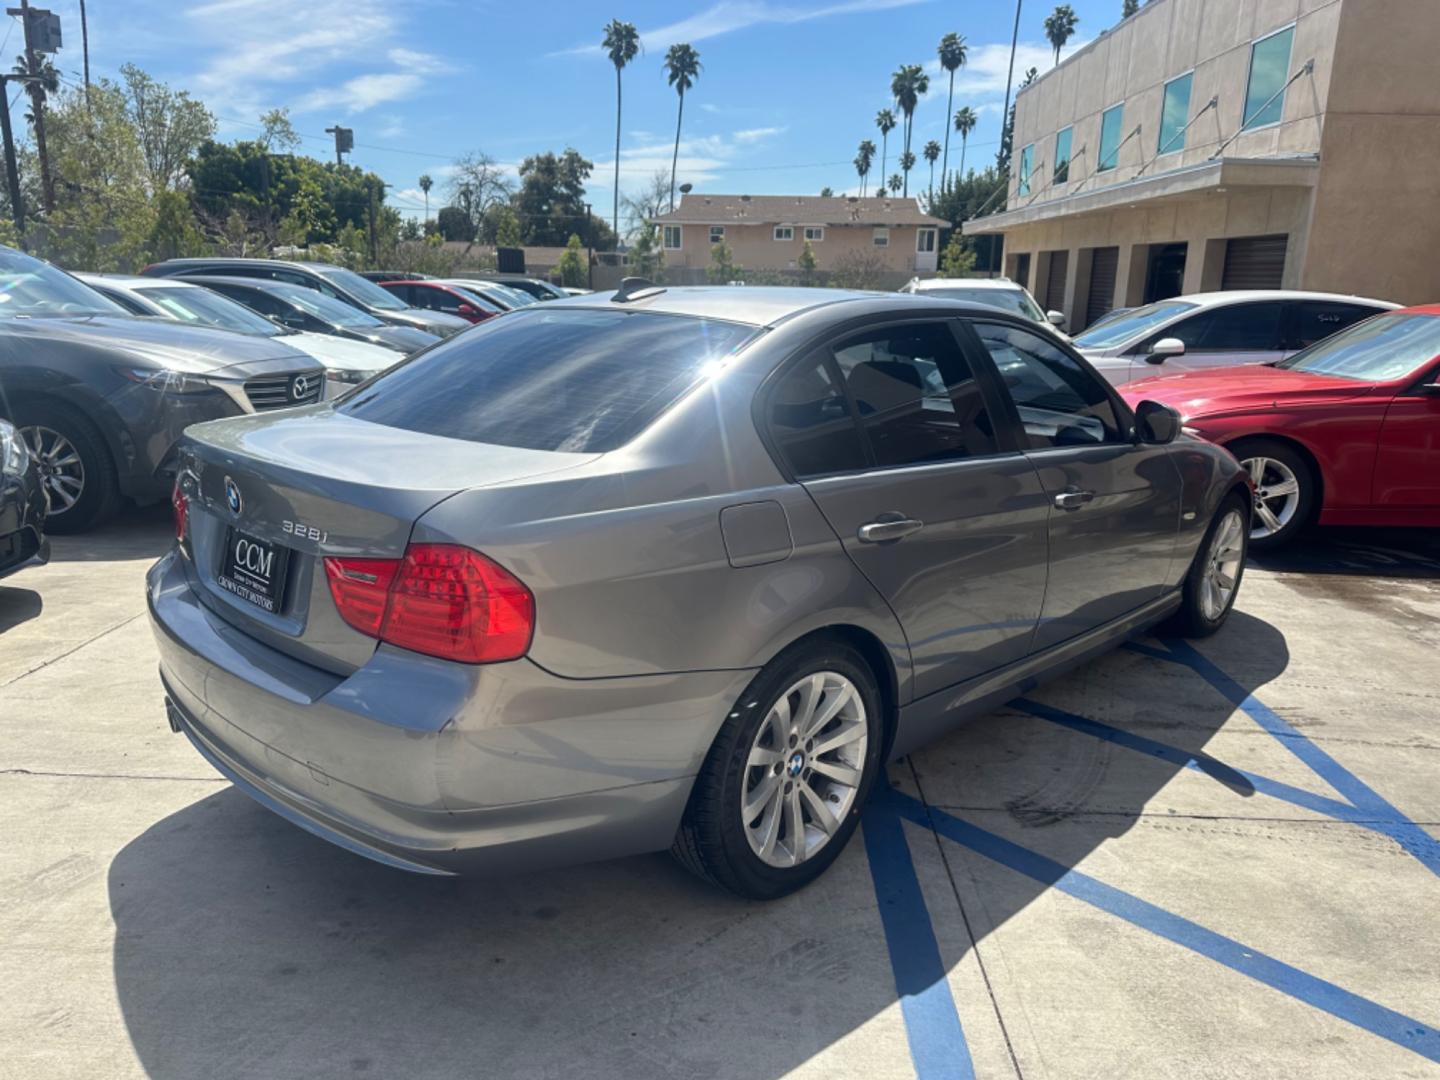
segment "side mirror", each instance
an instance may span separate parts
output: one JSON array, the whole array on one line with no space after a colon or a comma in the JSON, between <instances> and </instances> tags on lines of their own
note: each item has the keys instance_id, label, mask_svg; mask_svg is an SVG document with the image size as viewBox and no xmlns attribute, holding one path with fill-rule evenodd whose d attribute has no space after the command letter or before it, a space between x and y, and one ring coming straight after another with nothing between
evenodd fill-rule
<instances>
[{"instance_id":1,"label":"side mirror","mask_svg":"<svg viewBox=\"0 0 1440 1080\"><path fill-rule=\"evenodd\" d=\"M1440 396L1440 381L1434 381L1419 385L1416 390L1421 396Z\"/></svg>"},{"instance_id":2,"label":"side mirror","mask_svg":"<svg viewBox=\"0 0 1440 1080\"><path fill-rule=\"evenodd\" d=\"M1058 329L1065 330L1067 323L1067 318L1063 312L1056 310L1050 310L1046 312L1046 320Z\"/></svg>"},{"instance_id":3,"label":"side mirror","mask_svg":"<svg viewBox=\"0 0 1440 1080\"><path fill-rule=\"evenodd\" d=\"M1136 430L1141 442L1159 445L1169 444L1175 440L1181 431L1182 421L1181 415L1173 407L1151 400L1143 400L1136 408Z\"/></svg>"},{"instance_id":4,"label":"side mirror","mask_svg":"<svg viewBox=\"0 0 1440 1080\"><path fill-rule=\"evenodd\" d=\"M1186 347L1183 341L1177 338L1161 338L1151 346L1146 358L1147 362L1156 365L1163 363L1167 357L1176 357L1184 355Z\"/></svg>"},{"instance_id":5,"label":"side mirror","mask_svg":"<svg viewBox=\"0 0 1440 1080\"><path fill-rule=\"evenodd\" d=\"M473 305L466 303L461 303L457 309L457 314L466 317L473 316L479 314L478 309Z\"/></svg>"}]
</instances>

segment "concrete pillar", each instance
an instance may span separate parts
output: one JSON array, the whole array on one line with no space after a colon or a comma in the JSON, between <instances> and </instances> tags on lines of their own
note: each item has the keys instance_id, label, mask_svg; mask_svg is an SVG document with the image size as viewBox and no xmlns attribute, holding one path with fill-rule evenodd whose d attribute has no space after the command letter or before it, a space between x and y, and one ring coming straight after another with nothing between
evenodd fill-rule
<instances>
[{"instance_id":1,"label":"concrete pillar","mask_svg":"<svg viewBox=\"0 0 1440 1080\"><path fill-rule=\"evenodd\" d=\"M1066 293L1062 309L1067 319L1066 328L1071 332L1077 332L1084 324L1084 314L1088 303L1094 248L1071 249L1067 276Z\"/></svg>"},{"instance_id":2,"label":"concrete pillar","mask_svg":"<svg viewBox=\"0 0 1440 1080\"><path fill-rule=\"evenodd\" d=\"M1114 307L1135 307L1143 304L1148 268L1150 245L1142 243L1121 245L1118 263L1114 302Z\"/></svg>"},{"instance_id":3,"label":"concrete pillar","mask_svg":"<svg viewBox=\"0 0 1440 1080\"><path fill-rule=\"evenodd\" d=\"M1183 289L1184 294L1217 291L1221 288L1226 247L1225 239L1206 239L1201 236L1187 239L1186 262Z\"/></svg>"}]
</instances>

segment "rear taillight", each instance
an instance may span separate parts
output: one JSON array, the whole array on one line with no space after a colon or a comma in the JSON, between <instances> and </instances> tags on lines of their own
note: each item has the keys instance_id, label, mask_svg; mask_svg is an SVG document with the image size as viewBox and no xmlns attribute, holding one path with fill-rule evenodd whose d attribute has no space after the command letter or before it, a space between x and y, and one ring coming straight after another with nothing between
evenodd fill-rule
<instances>
[{"instance_id":1,"label":"rear taillight","mask_svg":"<svg viewBox=\"0 0 1440 1080\"><path fill-rule=\"evenodd\" d=\"M172 505L176 539L181 541L185 539L188 523L188 498L182 489L178 477L172 490Z\"/></svg>"},{"instance_id":2,"label":"rear taillight","mask_svg":"<svg viewBox=\"0 0 1440 1080\"><path fill-rule=\"evenodd\" d=\"M534 627L534 599L528 588L506 570L477 552L459 545L411 544L402 560L385 560L326 557L325 568L332 596L343 619L354 629L393 645L429 655L470 663L486 663L519 658L528 650Z\"/></svg>"}]
</instances>

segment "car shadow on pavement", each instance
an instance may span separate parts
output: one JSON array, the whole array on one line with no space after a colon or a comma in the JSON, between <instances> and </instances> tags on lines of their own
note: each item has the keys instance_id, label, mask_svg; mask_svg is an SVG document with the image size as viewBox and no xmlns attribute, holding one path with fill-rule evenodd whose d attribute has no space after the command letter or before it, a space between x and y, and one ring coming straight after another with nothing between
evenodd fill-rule
<instances>
[{"instance_id":1,"label":"car shadow on pavement","mask_svg":"<svg viewBox=\"0 0 1440 1080\"><path fill-rule=\"evenodd\" d=\"M39 616L43 609L43 599L39 593L31 589L7 586L0 582L0 634L31 620Z\"/></svg>"},{"instance_id":2,"label":"car shadow on pavement","mask_svg":"<svg viewBox=\"0 0 1440 1080\"><path fill-rule=\"evenodd\" d=\"M1440 579L1440 528L1368 528L1331 526L1310 528L1285 547L1273 552L1251 552L1249 562L1265 570L1292 573L1426 579Z\"/></svg>"},{"instance_id":3,"label":"car shadow on pavement","mask_svg":"<svg viewBox=\"0 0 1440 1080\"><path fill-rule=\"evenodd\" d=\"M140 1064L156 1079L360 1075L408 1078L472 1076L780 1077L844 1040L897 1002L895 956L888 950L865 846L858 837L824 877L795 896L770 904L748 903L711 890L660 854L494 881L426 878L388 869L331 846L284 822L228 786L155 824L116 854L109 871L116 991ZM1164 758L1133 753L1010 708L963 727L912 759L927 798L1070 867L1129 828L1190 758L1233 797L1246 798L1249 784L1203 749L1232 713L1232 705L1190 670L1124 649L1033 692L1032 699L1162 741L1177 750ZM1284 639L1272 626L1239 612L1205 650L1247 693L1274 679L1289 662ZM975 926L997 927L1050 886L1017 874L974 875L985 915ZM840 1048L855 1073L907 1067L904 1032L897 1019ZM934 878L933 841L911 829L917 865ZM960 926L956 908L931 909L932 921ZM891 767L892 783L906 784L911 762ZM954 896L944 879L931 895Z\"/></svg>"},{"instance_id":4,"label":"car shadow on pavement","mask_svg":"<svg viewBox=\"0 0 1440 1080\"><path fill-rule=\"evenodd\" d=\"M139 559L158 559L174 541L172 512L168 502L141 507L128 506L113 519L91 531L74 535L51 535L51 562L103 562Z\"/></svg>"}]
</instances>

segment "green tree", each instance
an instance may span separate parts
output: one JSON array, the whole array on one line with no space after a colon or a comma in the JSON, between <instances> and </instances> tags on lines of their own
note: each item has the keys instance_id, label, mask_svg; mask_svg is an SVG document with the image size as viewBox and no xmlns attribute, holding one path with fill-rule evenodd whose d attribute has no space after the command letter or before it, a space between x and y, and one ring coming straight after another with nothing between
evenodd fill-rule
<instances>
[{"instance_id":1,"label":"green tree","mask_svg":"<svg viewBox=\"0 0 1440 1080\"><path fill-rule=\"evenodd\" d=\"M834 196L834 191L829 185L823 186L819 194L822 197L828 198Z\"/></svg>"},{"instance_id":2,"label":"green tree","mask_svg":"<svg viewBox=\"0 0 1440 1080\"><path fill-rule=\"evenodd\" d=\"M572 232L557 266L563 285L570 287L582 287L587 279L587 269L584 250L579 235Z\"/></svg>"},{"instance_id":3,"label":"green tree","mask_svg":"<svg viewBox=\"0 0 1440 1080\"><path fill-rule=\"evenodd\" d=\"M854 164L861 183L861 196L864 197L866 188L866 181L872 166L876 148L871 141L867 139L860 142Z\"/></svg>"},{"instance_id":4,"label":"green tree","mask_svg":"<svg viewBox=\"0 0 1440 1080\"><path fill-rule=\"evenodd\" d=\"M159 191L154 197L155 220L146 245L146 258L156 261L207 254L208 246L197 225L189 197L185 193L174 191Z\"/></svg>"},{"instance_id":5,"label":"green tree","mask_svg":"<svg viewBox=\"0 0 1440 1080\"><path fill-rule=\"evenodd\" d=\"M1003 125L999 149L996 158L997 166L1003 171L1009 171L1015 115L1015 105L1011 103ZM1038 70L1033 67L1027 69L1019 88L1021 91L1032 84L1038 76Z\"/></svg>"},{"instance_id":6,"label":"green tree","mask_svg":"<svg viewBox=\"0 0 1440 1080\"><path fill-rule=\"evenodd\" d=\"M1075 33L1079 18L1070 4L1061 4L1044 20L1044 28L1047 39L1054 49L1055 62L1058 66L1061 49Z\"/></svg>"},{"instance_id":7,"label":"green tree","mask_svg":"<svg viewBox=\"0 0 1440 1080\"><path fill-rule=\"evenodd\" d=\"M903 181L901 175L897 173L890 176L888 183L888 188L892 195L898 194L902 191Z\"/></svg>"},{"instance_id":8,"label":"green tree","mask_svg":"<svg viewBox=\"0 0 1440 1080\"><path fill-rule=\"evenodd\" d=\"M959 172L962 179L964 175L964 166L969 134L973 131L978 122L978 116L969 106L965 106L954 113L953 122L954 130L959 134L962 140L962 154ZM947 182L942 173L942 188Z\"/></svg>"},{"instance_id":9,"label":"green tree","mask_svg":"<svg viewBox=\"0 0 1440 1080\"><path fill-rule=\"evenodd\" d=\"M953 91L955 74L967 61L968 46L963 36L953 33L947 33L942 38L938 47L938 55L942 69L948 73L949 80L946 115L951 115L953 108ZM947 183L948 171L948 151L949 127L947 126L944 143L941 175L942 187Z\"/></svg>"},{"instance_id":10,"label":"green tree","mask_svg":"<svg viewBox=\"0 0 1440 1080\"><path fill-rule=\"evenodd\" d=\"M301 144L301 139L290 120L288 108L275 108L261 115L260 120L262 131L258 141L267 152L285 153L294 152Z\"/></svg>"},{"instance_id":11,"label":"green tree","mask_svg":"<svg viewBox=\"0 0 1440 1080\"><path fill-rule=\"evenodd\" d=\"M675 176L678 165L678 149L680 141L685 91L692 88L702 68L698 53L691 45L683 43L670 46L664 61L664 67L668 83L676 89L679 99L676 134L672 160L671 177L670 210L674 210Z\"/></svg>"},{"instance_id":12,"label":"green tree","mask_svg":"<svg viewBox=\"0 0 1440 1080\"><path fill-rule=\"evenodd\" d=\"M904 193L908 196L908 173L915 160L911 150L911 138L913 131L913 115L920 96L928 91L929 79L922 65L901 65L892 76L891 90L904 119L902 167ZM908 156L909 165L903 164Z\"/></svg>"},{"instance_id":13,"label":"green tree","mask_svg":"<svg viewBox=\"0 0 1440 1080\"><path fill-rule=\"evenodd\" d=\"M644 222L639 228L628 253L631 266L637 275L648 279L658 284L664 282L664 253L660 243L659 226Z\"/></svg>"},{"instance_id":14,"label":"green tree","mask_svg":"<svg viewBox=\"0 0 1440 1080\"><path fill-rule=\"evenodd\" d=\"M955 229L942 253L940 268L940 276L950 278L966 277L974 271L976 263L976 253L964 245L960 230Z\"/></svg>"},{"instance_id":15,"label":"green tree","mask_svg":"<svg viewBox=\"0 0 1440 1080\"><path fill-rule=\"evenodd\" d=\"M812 283L818 262L810 241L806 239L803 245L802 251L797 261L801 272L803 283L808 285Z\"/></svg>"},{"instance_id":16,"label":"green tree","mask_svg":"<svg viewBox=\"0 0 1440 1080\"><path fill-rule=\"evenodd\" d=\"M958 225L981 214L1003 209L1006 189L1006 174L993 166L979 173L972 172L948 185L943 185L934 203L929 209L931 213L948 221L956 227L951 237L952 242L958 236L963 247L977 255L979 265L990 271L998 268L999 244L996 238L987 236L962 237Z\"/></svg>"},{"instance_id":17,"label":"green tree","mask_svg":"<svg viewBox=\"0 0 1440 1080\"><path fill-rule=\"evenodd\" d=\"M508 206L501 205L495 208L496 227L494 237L494 242L497 247L517 248L522 246L522 231L519 220L512 209Z\"/></svg>"},{"instance_id":18,"label":"green tree","mask_svg":"<svg viewBox=\"0 0 1440 1080\"><path fill-rule=\"evenodd\" d=\"M1122 9L1122 19L1127 18L1137 13L1139 9L1139 0L1123 0Z\"/></svg>"},{"instance_id":19,"label":"green tree","mask_svg":"<svg viewBox=\"0 0 1440 1080\"><path fill-rule=\"evenodd\" d=\"M733 254L727 242L723 240L716 244L712 244L710 250L711 264L707 269L708 280L713 284L724 285L736 280L740 269L733 263Z\"/></svg>"},{"instance_id":20,"label":"green tree","mask_svg":"<svg viewBox=\"0 0 1440 1080\"><path fill-rule=\"evenodd\" d=\"M314 174L300 178L297 190L290 200L289 209L279 226L279 238L282 243L307 248L313 243L323 242L334 237L336 229L335 213L326 199L325 193Z\"/></svg>"},{"instance_id":21,"label":"green tree","mask_svg":"<svg viewBox=\"0 0 1440 1080\"><path fill-rule=\"evenodd\" d=\"M120 69L129 118L135 129L144 156L150 192L174 190L184 179L186 164L202 143L214 135L216 124L214 117L205 106L184 91L177 91L153 78L134 64L125 64Z\"/></svg>"},{"instance_id":22,"label":"green tree","mask_svg":"<svg viewBox=\"0 0 1440 1080\"><path fill-rule=\"evenodd\" d=\"M882 135L881 160L881 167L880 171L881 185L883 187L888 151L888 135L897 125L895 115L891 109L887 108L879 111L876 115L875 122Z\"/></svg>"},{"instance_id":23,"label":"green tree","mask_svg":"<svg viewBox=\"0 0 1440 1080\"><path fill-rule=\"evenodd\" d=\"M418 180L418 185L422 192L424 200L424 220L428 223L429 219L428 204L428 196L433 184L433 179L427 174L422 174Z\"/></svg>"},{"instance_id":24,"label":"green tree","mask_svg":"<svg viewBox=\"0 0 1440 1080\"><path fill-rule=\"evenodd\" d=\"M598 250L608 250L614 246L614 234L606 223L586 213L585 185L594 164L570 147L560 155L549 152L526 158L520 166L521 187L510 203L520 220L525 244L541 246L563 246L571 232L578 233L585 245Z\"/></svg>"},{"instance_id":25,"label":"green tree","mask_svg":"<svg viewBox=\"0 0 1440 1080\"><path fill-rule=\"evenodd\" d=\"M459 207L447 206L439 210L436 221L438 234L446 241L473 243L476 234L469 214Z\"/></svg>"},{"instance_id":26,"label":"green tree","mask_svg":"<svg viewBox=\"0 0 1440 1080\"><path fill-rule=\"evenodd\" d=\"M941 145L934 140L929 140L923 150L923 155L930 167L929 194L929 199L932 204L934 200L934 166L941 154Z\"/></svg>"},{"instance_id":27,"label":"green tree","mask_svg":"<svg viewBox=\"0 0 1440 1080\"><path fill-rule=\"evenodd\" d=\"M619 236L619 225L618 221L620 189L621 107L622 102L621 85L621 72L636 56L640 47L638 31L633 24L615 20L606 25L602 45L615 68L616 77L617 106L615 159L613 193L612 229Z\"/></svg>"}]
</instances>

